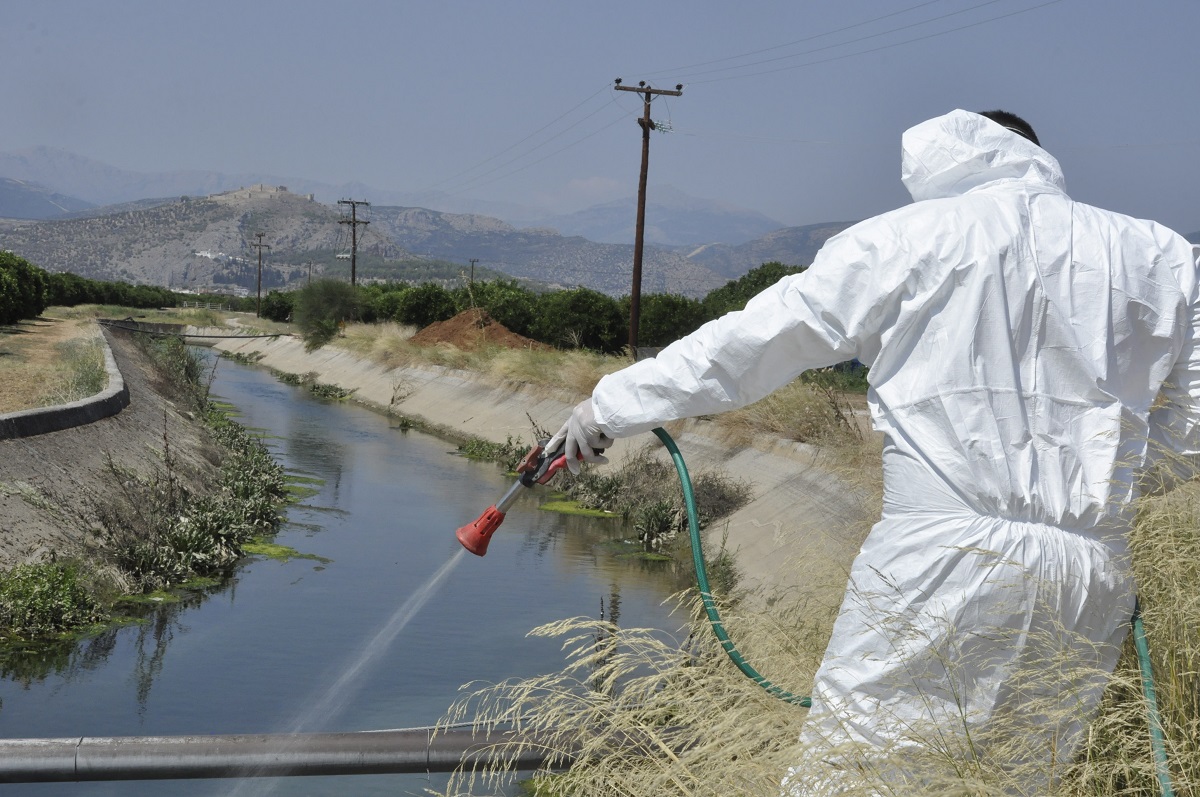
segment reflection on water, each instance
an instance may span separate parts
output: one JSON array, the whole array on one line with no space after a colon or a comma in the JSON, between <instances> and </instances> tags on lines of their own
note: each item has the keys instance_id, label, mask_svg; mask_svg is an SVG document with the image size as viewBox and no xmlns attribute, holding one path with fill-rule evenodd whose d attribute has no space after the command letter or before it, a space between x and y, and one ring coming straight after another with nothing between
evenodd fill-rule
<instances>
[{"instance_id":1,"label":"reflection on water","mask_svg":"<svg viewBox=\"0 0 1200 797\"><path fill-rule=\"evenodd\" d=\"M122 604L116 611L127 618L125 622L79 638L10 646L0 650L0 680L13 682L27 689L53 676L69 680L80 679L85 673L104 666L123 636L135 652L134 667L131 677L135 684L138 706L143 710L156 673L160 670L167 648L186 612L201 605L207 596L220 589L233 590L237 577L231 576L219 587L180 591L173 599L156 602Z\"/></svg>"},{"instance_id":2,"label":"reflection on water","mask_svg":"<svg viewBox=\"0 0 1200 797\"><path fill-rule=\"evenodd\" d=\"M309 476L319 492L292 508L276 542L331 561L252 559L222 586L154 609L142 624L114 628L81 642L0 659L0 736L9 738L283 732L304 716L304 731L341 731L421 726L435 723L468 682L526 677L559 669L564 661L558 640L527 637L530 628L567 617L606 617L626 625L675 629L663 602L673 590L671 579L635 561L618 560L598 547L613 535L615 523L537 511L546 490L525 490L482 558L465 556L390 635L382 634L460 548L453 534L505 491L512 481L496 467L449 454L444 441L391 428L386 418L344 402L324 402L261 371L222 360L213 391L239 408L244 424L266 430L268 444L290 472ZM228 795L235 781L186 782L8 785L5 792L16 795ZM274 789L283 795L419 795L432 781L414 775L287 779ZM337 704L308 713L340 682Z\"/></svg>"}]
</instances>

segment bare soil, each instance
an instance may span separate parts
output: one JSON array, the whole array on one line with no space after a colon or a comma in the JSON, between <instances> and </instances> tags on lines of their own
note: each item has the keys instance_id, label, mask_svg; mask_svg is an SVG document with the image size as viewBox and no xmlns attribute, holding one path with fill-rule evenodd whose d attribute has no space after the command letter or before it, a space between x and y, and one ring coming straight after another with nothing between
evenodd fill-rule
<instances>
[{"instance_id":1,"label":"bare soil","mask_svg":"<svg viewBox=\"0 0 1200 797\"><path fill-rule=\"evenodd\" d=\"M486 311L476 308L466 310L448 320L432 324L420 330L410 340L412 344L427 346L443 343L451 344L463 350L471 351L488 346L528 349L547 349L551 347L515 333L490 317Z\"/></svg>"},{"instance_id":2,"label":"bare soil","mask_svg":"<svg viewBox=\"0 0 1200 797\"><path fill-rule=\"evenodd\" d=\"M182 397L172 396L143 353L129 340L126 333L105 333L130 394L130 405L115 416L75 428L28 438L0 441L0 569L56 554L69 556L81 553L89 542L94 524L94 506L120 487L118 473L129 472L146 475L165 466L168 456L175 474L191 489L201 490L214 479L220 454L202 424L193 416Z\"/></svg>"}]
</instances>

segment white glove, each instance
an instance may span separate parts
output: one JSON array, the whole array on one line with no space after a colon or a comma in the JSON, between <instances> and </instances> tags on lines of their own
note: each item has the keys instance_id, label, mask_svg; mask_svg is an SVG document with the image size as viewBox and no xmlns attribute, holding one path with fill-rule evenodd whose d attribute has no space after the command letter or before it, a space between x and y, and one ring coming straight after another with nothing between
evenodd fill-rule
<instances>
[{"instance_id":1,"label":"white glove","mask_svg":"<svg viewBox=\"0 0 1200 797\"><path fill-rule=\"evenodd\" d=\"M581 470L581 461L598 464L605 464L609 460L593 451L607 449L614 441L604 433L596 422L590 397L578 404L567 421L545 446L545 451L553 452L563 444L567 467L573 474L578 475Z\"/></svg>"}]
</instances>

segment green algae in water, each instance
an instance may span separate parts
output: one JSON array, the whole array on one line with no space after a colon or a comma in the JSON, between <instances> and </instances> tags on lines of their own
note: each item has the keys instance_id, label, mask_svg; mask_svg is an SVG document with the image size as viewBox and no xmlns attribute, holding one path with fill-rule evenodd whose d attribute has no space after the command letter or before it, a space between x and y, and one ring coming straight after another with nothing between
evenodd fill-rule
<instances>
[{"instance_id":1,"label":"green algae in water","mask_svg":"<svg viewBox=\"0 0 1200 797\"><path fill-rule=\"evenodd\" d=\"M296 549L278 544L261 541L256 541L243 544L243 550L245 554L253 556L260 556L284 562L294 559L310 559L326 565L334 560L312 554L299 553Z\"/></svg>"},{"instance_id":2,"label":"green algae in water","mask_svg":"<svg viewBox=\"0 0 1200 797\"><path fill-rule=\"evenodd\" d=\"M548 511L571 515L595 518L610 519L619 519L618 514L601 510L585 508L581 506L576 501L561 499L563 500L550 500L543 503L539 506L540 510Z\"/></svg>"},{"instance_id":3,"label":"green algae in water","mask_svg":"<svg viewBox=\"0 0 1200 797\"><path fill-rule=\"evenodd\" d=\"M309 475L294 473L285 473L285 489L291 503L299 503L304 500L318 495L322 486L326 483L325 479Z\"/></svg>"},{"instance_id":4,"label":"green algae in water","mask_svg":"<svg viewBox=\"0 0 1200 797\"><path fill-rule=\"evenodd\" d=\"M310 498L319 494L320 490L311 486L294 484L289 481L285 486L285 490L288 495L290 501L297 502Z\"/></svg>"}]
</instances>

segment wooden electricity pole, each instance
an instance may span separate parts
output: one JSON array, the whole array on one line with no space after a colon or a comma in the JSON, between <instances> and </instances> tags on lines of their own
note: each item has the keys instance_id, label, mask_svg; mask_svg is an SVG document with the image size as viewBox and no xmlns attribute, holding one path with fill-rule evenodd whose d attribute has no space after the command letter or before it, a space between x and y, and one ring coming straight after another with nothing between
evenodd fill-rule
<instances>
[{"instance_id":1,"label":"wooden electricity pole","mask_svg":"<svg viewBox=\"0 0 1200 797\"><path fill-rule=\"evenodd\" d=\"M619 91L628 91L642 94L644 103L644 114L637 120L642 130L642 152L638 194L633 270L630 305L629 344L631 356L636 360L637 356L642 264L644 239L645 211L650 134L656 127L650 116L650 108L653 98L660 95L681 96L683 87L681 83L673 90L654 89L646 85L645 81L640 81L638 87L623 86L621 79L617 77L614 88Z\"/></svg>"},{"instance_id":2,"label":"wooden electricity pole","mask_svg":"<svg viewBox=\"0 0 1200 797\"><path fill-rule=\"evenodd\" d=\"M256 303L256 316L261 318L261 294L262 272L262 252L263 248L270 249L270 245L262 243L262 239L265 233L259 231L256 235L258 241L250 245L257 249L258 257Z\"/></svg>"},{"instance_id":3,"label":"wooden electricity pole","mask_svg":"<svg viewBox=\"0 0 1200 797\"><path fill-rule=\"evenodd\" d=\"M349 205L351 210L351 218L339 220L339 224L347 224L351 225L352 236L351 251L351 284L356 285L356 262L357 240L357 227L360 225L367 225L370 221L357 219L356 209L358 205L369 206L370 202L355 200L339 200L338 205Z\"/></svg>"}]
</instances>

